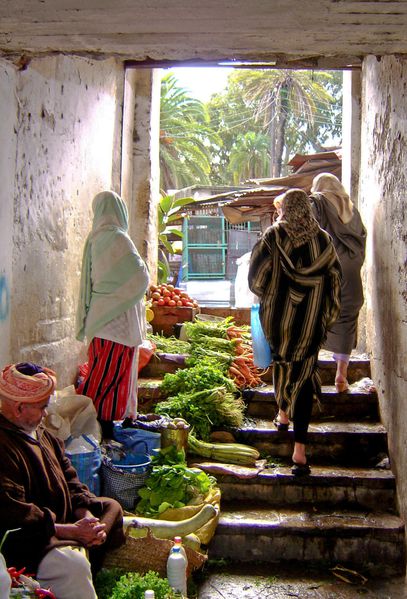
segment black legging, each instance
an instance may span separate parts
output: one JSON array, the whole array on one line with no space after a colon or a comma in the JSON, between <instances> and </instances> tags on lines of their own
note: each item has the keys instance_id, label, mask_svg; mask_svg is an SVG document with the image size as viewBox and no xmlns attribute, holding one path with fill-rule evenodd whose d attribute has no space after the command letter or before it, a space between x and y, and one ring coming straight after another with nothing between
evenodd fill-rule
<instances>
[{"instance_id":1,"label":"black legging","mask_svg":"<svg viewBox=\"0 0 407 599\"><path fill-rule=\"evenodd\" d=\"M306 444L307 442L307 435L309 424L311 420L314 390L312 382L308 379L304 384L296 400L292 417L294 428L294 441L299 443ZM283 402L282 410L286 412L287 406L286 402Z\"/></svg>"}]
</instances>

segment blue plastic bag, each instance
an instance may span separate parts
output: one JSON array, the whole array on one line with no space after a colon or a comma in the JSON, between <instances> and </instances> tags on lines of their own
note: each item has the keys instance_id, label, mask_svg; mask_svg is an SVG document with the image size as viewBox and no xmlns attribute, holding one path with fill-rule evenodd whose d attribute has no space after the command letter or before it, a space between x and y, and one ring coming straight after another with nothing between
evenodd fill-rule
<instances>
[{"instance_id":1,"label":"blue plastic bag","mask_svg":"<svg viewBox=\"0 0 407 599\"><path fill-rule=\"evenodd\" d=\"M143 429L131 428L123 428L121 423L114 422L113 434L114 440L115 440L123 444L127 453L152 455L154 449L160 449L161 443L161 433L149 431Z\"/></svg>"},{"instance_id":2,"label":"blue plastic bag","mask_svg":"<svg viewBox=\"0 0 407 599\"><path fill-rule=\"evenodd\" d=\"M102 461L101 450L100 446L96 439L91 435L87 435L83 434L78 438L69 437L65 442L65 453L70 460L77 473L79 480L87 486L91 492L98 496L100 495L100 475L99 473Z\"/></svg>"},{"instance_id":3,"label":"blue plastic bag","mask_svg":"<svg viewBox=\"0 0 407 599\"><path fill-rule=\"evenodd\" d=\"M266 338L260 321L259 312L259 304L253 304L251 308L251 330L253 353L253 363L259 368L266 368L272 363L272 355L270 345Z\"/></svg>"}]
</instances>

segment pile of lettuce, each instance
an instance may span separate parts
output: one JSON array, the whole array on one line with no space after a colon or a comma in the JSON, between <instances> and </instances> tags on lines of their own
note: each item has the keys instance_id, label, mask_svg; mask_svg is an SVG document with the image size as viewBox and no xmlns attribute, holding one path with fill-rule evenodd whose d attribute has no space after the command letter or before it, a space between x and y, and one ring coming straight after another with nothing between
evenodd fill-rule
<instances>
[{"instance_id":1,"label":"pile of lettuce","mask_svg":"<svg viewBox=\"0 0 407 599\"><path fill-rule=\"evenodd\" d=\"M187 467L184 450L178 451L175 446L169 446L158 451L152 458L152 470L143 487L138 492L140 499L136 507L137 514L152 518L156 517L169 508L180 508L186 505L202 503L209 491L216 483L216 479L199 469Z\"/></svg>"}]
</instances>

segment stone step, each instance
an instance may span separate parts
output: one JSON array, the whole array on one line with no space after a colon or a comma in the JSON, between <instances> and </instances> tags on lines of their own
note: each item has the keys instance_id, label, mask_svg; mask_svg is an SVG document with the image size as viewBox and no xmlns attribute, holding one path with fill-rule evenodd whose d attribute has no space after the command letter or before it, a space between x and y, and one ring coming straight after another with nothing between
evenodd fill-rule
<instances>
[{"instance_id":1,"label":"stone step","mask_svg":"<svg viewBox=\"0 0 407 599\"><path fill-rule=\"evenodd\" d=\"M400 573L404 568L404 524L399 517L388 513L327 509L318 509L314 507L278 510L239 503L237 504L223 504L216 533L209 546L210 559L222 558L242 562L298 562L331 566L339 564L354 568L363 567L364 572L390 566Z\"/></svg>"},{"instance_id":2,"label":"stone step","mask_svg":"<svg viewBox=\"0 0 407 599\"><path fill-rule=\"evenodd\" d=\"M180 368L185 368L185 356L177 354L157 354L152 357L150 361L141 371L140 376L144 378L152 378L157 377L161 378L167 373L173 373ZM351 356L348 371L348 378L350 383L358 381L363 378L371 376L369 358L364 354L355 354ZM321 381L323 385L333 384L335 376L336 366L331 353L321 350L319 354L319 362ZM269 368L262 377L265 382L272 382L272 368Z\"/></svg>"},{"instance_id":3,"label":"stone step","mask_svg":"<svg viewBox=\"0 0 407 599\"><path fill-rule=\"evenodd\" d=\"M366 354L353 353L351 356L348 368L348 377L349 383L353 383L367 377L371 378L370 360ZM328 385L334 383L336 368L336 364L332 357L332 353L322 350L319 353L318 365L319 364L321 380L322 385Z\"/></svg>"},{"instance_id":4,"label":"stone step","mask_svg":"<svg viewBox=\"0 0 407 599\"><path fill-rule=\"evenodd\" d=\"M186 368L185 362L186 356L181 354L164 354L158 353L153 355L148 363L140 372L140 378L162 378L167 373L173 373L180 368Z\"/></svg>"},{"instance_id":5,"label":"stone step","mask_svg":"<svg viewBox=\"0 0 407 599\"><path fill-rule=\"evenodd\" d=\"M337 393L334 386L323 386L320 406L314 401L313 410L313 420L323 420L329 418L360 421L366 419L379 420L377 392L362 384L354 383L349 388L348 392L344 393ZM265 386L243 391L243 396L247 405L247 414L252 417L273 418L277 411L277 407L274 394L274 389L272 385L265 385Z\"/></svg>"},{"instance_id":6,"label":"stone step","mask_svg":"<svg viewBox=\"0 0 407 599\"><path fill-rule=\"evenodd\" d=\"M355 383L351 385L347 393L337 393L334 386L323 386L320 407L315 401L313 408L313 420L337 419L336 420L379 420L377 393ZM273 385L266 385L253 389L243 390L243 396L247 405L247 415L254 418L266 418L273 419L277 411L277 407L274 395ZM162 399L160 388L161 378L152 378L140 377L138 381L138 392L139 410L145 413L152 410L155 404Z\"/></svg>"},{"instance_id":7,"label":"stone step","mask_svg":"<svg viewBox=\"0 0 407 599\"><path fill-rule=\"evenodd\" d=\"M348 377L349 383L354 383L362 379L371 377L370 362L368 356L365 354L357 354L355 353L351 355L348 370ZM318 362L321 380L321 385L333 385L334 383L336 370L336 364L332 357L332 353L322 349L319 353ZM272 382L272 366L262 375L262 379L267 383Z\"/></svg>"},{"instance_id":8,"label":"stone step","mask_svg":"<svg viewBox=\"0 0 407 599\"><path fill-rule=\"evenodd\" d=\"M387 434L385 429L381 424L367 422L363 423L331 421L333 422L311 422L308 432L308 439L307 454L312 465L316 463L366 467L376 465L379 454L387 454ZM245 443L256 447L262 456L269 456L287 458L291 456L294 441L291 426L289 432L282 432L278 431L271 420L261 419L248 419L241 428L232 430L237 442Z\"/></svg>"},{"instance_id":9,"label":"stone step","mask_svg":"<svg viewBox=\"0 0 407 599\"><path fill-rule=\"evenodd\" d=\"M396 575L387 565L384 569L377 563L377 575L364 576L363 568L351 571L338 564L333 568L327 568L322 564L313 566L296 562L289 564L285 562L273 563L233 563L222 560L214 560L205 565L205 573L201 578L195 577L198 583L198 599L296 599L406 599L407 593L404 573Z\"/></svg>"},{"instance_id":10,"label":"stone step","mask_svg":"<svg viewBox=\"0 0 407 599\"><path fill-rule=\"evenodd\" d=\"M271 506L289 506L310 504L314 506L360 508L375 510L379 505L382 510L395 510L395 478L391 470L313 466L311 476L303 477L294 477L291 473L291 467L287 465L268 468L258 462L257 467L245 467L208 461L201 459L194 460L194 456L190 456L189 462L191 466L197 466L206 472L215 476L222 493L222 502L244 501Z\"/></svg>"}]
</instances>

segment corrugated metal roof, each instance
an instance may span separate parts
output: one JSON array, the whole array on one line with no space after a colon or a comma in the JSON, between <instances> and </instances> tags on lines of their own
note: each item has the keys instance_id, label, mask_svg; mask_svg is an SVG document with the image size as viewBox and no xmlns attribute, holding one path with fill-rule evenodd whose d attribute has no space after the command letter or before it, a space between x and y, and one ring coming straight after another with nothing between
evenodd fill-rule
<instances>
[{"instance_id":1,"label":"corrugated metal roof","mask_svg":"<svg viewBox=\"0 0 407 599\"><path fill-rule=\"evenodd\" d=\"M263 217L272 215L275 211L273 203L275 197L291 188L300 188L309 193L315 176L323 172L328 172L341 178L341 164L342 154L341 149L323 152L307 155L297 154L287 163L294 168L295 172L287 176L271 179L254 179L246 182L255 186L250 189L225 193L210 197L185 207L186 211L190 212L197 208L210 204L218 204L222 210L225 217L231 224L237 224L249 221L260 221Z\"/></svg>"}]
</instances>

